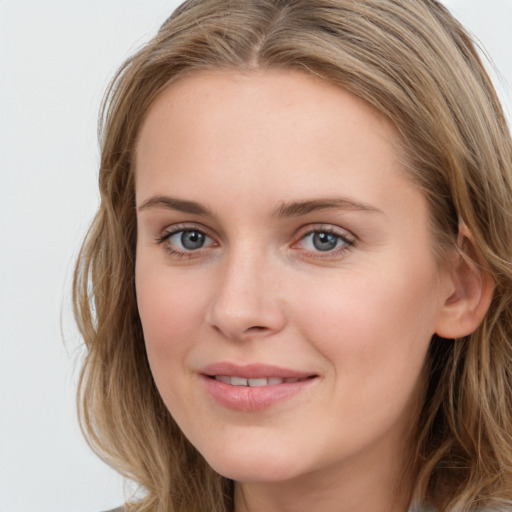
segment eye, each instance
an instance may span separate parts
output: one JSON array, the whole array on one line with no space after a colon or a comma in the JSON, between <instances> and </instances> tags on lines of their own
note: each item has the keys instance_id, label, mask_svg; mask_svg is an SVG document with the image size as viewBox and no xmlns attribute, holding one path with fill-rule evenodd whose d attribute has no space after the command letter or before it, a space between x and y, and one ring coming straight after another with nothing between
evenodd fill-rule
<instances>
[{"instance_id":1,"label":"eye","mask_svg":"<svg viewBox=\"0 0 512 512\"><path fill-rule=\"evenodd\" d=\"M332 229L319 229L315 230L311 230L302 236L295 246L297 249L297 245L301 248L313 253L338 253L342 251L347 250L354 245L355 241L346 233L342 233Z\"/></svg>"},{"instance_id":2,"label":"eye","mask_svg":"<svg viewBox=\"0 0 512 512\"><path fill-rule=\"evenodd\" d=\"M315 232L307 235L303 239L308 249L322 251L322 252L331 251L337 248L342 241L340 237L332 233L326 232Z\"/></svg>"},{"instance_id":3,"label":"eye","mask_svg":"<svg viewBox=\"0 0 512 512\"><path fill-rule=\"evenodd\" d=\"M203 247L208 238L205 234L197 230L183 230L171 235L168 239L170 243L178 247L182 250L191 250L191 251L199 249Z\"/></svg>"},{"instance_id":4,"label":"eye","mask_svg":"<svg viewBox=\"0 0 512 512\"><path fill-rule=\"evenodd\" d=\"M165 244L166 249L172 254L177 255L183 255L204 249L214 245L214 240L202 231L196 228L181 228L165 232L157 241L158 243Z\"/></svg>"}]
</instances>

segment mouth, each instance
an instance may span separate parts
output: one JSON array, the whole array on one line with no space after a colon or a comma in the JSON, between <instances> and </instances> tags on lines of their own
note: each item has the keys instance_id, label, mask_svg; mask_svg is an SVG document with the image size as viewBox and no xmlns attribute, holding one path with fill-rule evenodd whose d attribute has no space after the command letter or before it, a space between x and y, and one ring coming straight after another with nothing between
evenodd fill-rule
<instances>
[{"instance_id":1,"label":"mouth","mask_svg":"<svg viewBox=\"0 0 512 512\"><path fill-rule=\"evenodd\" d=\"M247 378L235 376L219 375L208 376L208 377L215 380L222 382L229 385L236 386L258 387L273 386L284 384L295 383L316 377L313 375L301 378L295 377L287 378L277 377Z\"/></svg>"},{"instance_id":2,"label":"mouth","mask_svg":"<svg viewBox=\"0 0 512 512\"><path fill-rule=\"evenodd\" d=\"M204 368L200 373L208 394L218 404L228 409L246 412L253 412L269 409L278 403L289 400L296 396L300 396L320 380L318 374L294 370L261 364L239 365L228 363L217 363Z\"/></svg>"}]
</instances>

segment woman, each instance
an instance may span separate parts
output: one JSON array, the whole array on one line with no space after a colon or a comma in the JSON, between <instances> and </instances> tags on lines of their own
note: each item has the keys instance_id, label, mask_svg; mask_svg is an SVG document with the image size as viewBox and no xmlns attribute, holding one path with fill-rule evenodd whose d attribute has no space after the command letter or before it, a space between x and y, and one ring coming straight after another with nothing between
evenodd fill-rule
<instances>
[{"instance_id":1,"label":"woman","mask_svg":"<svg viewBox=\"0 0 512 512\"><path fill-rule=\"evenodd\" d=\"M89 349L80 384L80 415L90 443L105 460L144 488L144 497L126 506L129 511L405 511L435 507L438 511L504 510L511 506L511 282L512 144L500 104L466 32L436 0L273 0L229 1L186 1L163 26L157 36L125 64L111 85L104 107L100 180L101 205L78 260L75 278L76 316Z\"/></svg>"}]
</instances>

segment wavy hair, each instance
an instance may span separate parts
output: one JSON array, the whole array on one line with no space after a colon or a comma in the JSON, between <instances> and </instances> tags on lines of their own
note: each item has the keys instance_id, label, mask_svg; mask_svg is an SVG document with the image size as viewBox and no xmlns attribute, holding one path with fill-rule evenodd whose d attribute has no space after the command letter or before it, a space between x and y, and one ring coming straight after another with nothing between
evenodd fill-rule
<instances>
[{"instance_id":1,"label":"wavy hair","mask_svg":"<svg viewBox=\"0 0 512 512\"><path fill-rule=\"evenodd\" d=\"M73 283L75 315L87 348L79 386L78 401L82 428L92 448L109 464L145 489L142 498L128 506L129 510L159 512L192 511L227 512L233 509L233 483L213 471L180 431L159 396L148 365L135 295L134 266L137 233L134 194L134 150L139 128L150 105L166 86L186 75L205 69L249 70L274 68L297 69L312 73L351 92L385 115L399 130L406 151L408 171L429 202L432 226L440 248L456 245L459 222L465 223L495 285L493 300L481 326L472 334L460 340L432 339L427 364L427 387L411 450L414 500L432 503L439 511L468 512L484 506L496 511L511 499L512 447L512 143L501 105L468 33L437 0L188 0L165 22L156 36L121 67L107 91L100 120L101 162L99 181L101 204L78 257Z\"/></svg>"}]
</instances>

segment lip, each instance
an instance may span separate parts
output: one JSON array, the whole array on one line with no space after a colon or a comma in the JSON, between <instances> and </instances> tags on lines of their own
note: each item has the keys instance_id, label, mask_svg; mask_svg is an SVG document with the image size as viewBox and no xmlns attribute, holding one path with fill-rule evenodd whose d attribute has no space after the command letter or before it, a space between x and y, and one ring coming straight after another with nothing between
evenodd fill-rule
<instances>
[{"instance_id":1,"label":"lip","mask_svg":"<svg viewBox=\"0 0 512 512\"><path fill-rule=\"evenodd\" d=\"M224 407L235 410L247 412L265 410L276 404L287 400L304 391L317 381L318 375L313 373L295 370L271 365L257 364L239 365L223 362L205 366L199 373L208 393L217 403ZM255 387L247 386L235 386L215 379L214 376L228 376L249 379L259 379L276 377L282 379L299 379L295 382L285 382L278 384Z\"/></svg>"}]
</instances>

